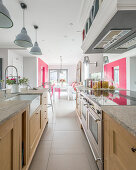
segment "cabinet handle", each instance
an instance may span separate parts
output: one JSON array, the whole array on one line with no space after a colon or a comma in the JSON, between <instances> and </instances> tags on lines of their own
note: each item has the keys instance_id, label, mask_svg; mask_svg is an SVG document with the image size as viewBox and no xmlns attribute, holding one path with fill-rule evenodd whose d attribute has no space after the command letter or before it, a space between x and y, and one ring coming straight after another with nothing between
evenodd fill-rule
<instances>
[{"instance_id":1,"label":"cabinet handle","mask_svg":"<svg viewBox=\"0 0 136 170\"><path fill-rule=\"evenodd\" d=\"M2 137L0 137L0 142L2 139Z\"/></svg>"},{"instance_id":2,"label":"cabinet handle","mask_svg":"<svg viewBox=\"0 0 136 170\"><path fill-rule=\"evenodd\" d=\"M134 148L131 148L131 151L135 153L136 152L136 148L132 147Z\"/></svg>"}]
</instances>

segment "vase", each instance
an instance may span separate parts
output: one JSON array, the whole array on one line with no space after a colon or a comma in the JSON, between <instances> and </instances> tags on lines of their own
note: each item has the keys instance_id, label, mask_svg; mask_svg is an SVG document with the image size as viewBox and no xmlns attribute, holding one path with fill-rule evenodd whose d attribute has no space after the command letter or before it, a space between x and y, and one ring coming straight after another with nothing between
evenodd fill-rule
<instances>
[{"instance_id":1,"label":"vase","mask_svg":"<svg viewBox=\"0 0 136 170\"><path fill-rule=\"evenodd\" d=\"M11 87L11 93L19 93L19 85L17 84L13 84Z\"/></svg>"}]
</instances>

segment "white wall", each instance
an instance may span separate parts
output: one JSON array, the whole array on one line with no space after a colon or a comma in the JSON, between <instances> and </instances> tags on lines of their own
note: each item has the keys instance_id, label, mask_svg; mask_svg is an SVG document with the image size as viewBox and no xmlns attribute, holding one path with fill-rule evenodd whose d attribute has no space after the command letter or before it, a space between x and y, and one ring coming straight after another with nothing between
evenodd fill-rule
<instances>
[{"instance_id":1,"label":"white wall","mask_svg":"<svg viewBox=\"0 0 136 170\"><path fill-rule=\"evenodd\" d=\"M136 57L131 57L130 60L130 67L131 65L130 70L130 90L135 91L136 91Z\"/></svg>"},{"instance_id":2,"label":"white wall","mask_svg":"<svg viewBox=\"0 0 136 170\"><path fill-rule=\"evenodd\" d=\"M0 58L4 59L2 61L2 73L3 71L2 76L4 80L4 71L5 69L8 65L8 49L0 49Z\"/></svg>"},{"instance_id":3,"label":"white wall","mask_svg":"<svg viewBox=\"0 0 136 170\"><path fill-rule=\"evenodd\" d=\"M37 70L38 72L37 63L37 58L35 57L24 57L23 62L24 77L28 78L29 80L29 84L33 89L33 87L37 87L38 85L38 79L37 74L38 74Z\"/></svg>"},{"instance_id":4,"label":"white wall","mask_svg":"<svg viewBox=\"0 0 136 170\"><path fill-rule=\"evenodd\" d=\"M85 78L84 71L85 73L84 69L85 71L83 62L84 60L84 56L89 56L90 62L92 63L97 62L97 66L94 64L90 64L88 70L89 68L88 73L96 73L103 72L103 54L85 54L87 55L83 55L81 60L82 62L82 82L84 82ZM89 74L88 77L89 79Z\"/></svg>"},{"instance_id":5,"label":"white wall","mask_svg":"<svg viewBox=\"0 0 136 170\"><path fill-rule=\"evenodd\" d=\"M12 65L16 67L18 71L18 76L23 77L23 56L19 55L13 50L9 50L8 53L8 65ZM13 68L9 68L8 71L8 76L16 76L16 70Z\"/></svg>"},{"instance_id":6,"label":"white wall","mask_svg":"<svg viewBox=\"0 0 136 170\"><path fill-rule=\"evenodd\" d=\"M63 65L62 69L68 69L68 83L71 84L71 83L76 81L76 65ZM60 69L60 65L50 65L49 64L48 69Z\"/></svg>"}]
</instances>

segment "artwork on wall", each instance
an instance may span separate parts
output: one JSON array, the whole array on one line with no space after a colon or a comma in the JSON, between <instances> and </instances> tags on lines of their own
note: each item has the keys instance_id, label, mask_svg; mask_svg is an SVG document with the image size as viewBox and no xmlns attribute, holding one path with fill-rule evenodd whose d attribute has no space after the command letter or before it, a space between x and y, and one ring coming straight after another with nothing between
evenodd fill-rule
<instances>
[{"instance_id":1,"label":"artwork on wall","mask_svg":"<svg viewBox=\"0 0 136 170\"><path fill-rule=\"evenodd\" d=\"M82 74L81 76L82 72L82 62L80 60L77 65L76 78L76 82L81 82L82 80Z\"/></svg>"}]
</instances>

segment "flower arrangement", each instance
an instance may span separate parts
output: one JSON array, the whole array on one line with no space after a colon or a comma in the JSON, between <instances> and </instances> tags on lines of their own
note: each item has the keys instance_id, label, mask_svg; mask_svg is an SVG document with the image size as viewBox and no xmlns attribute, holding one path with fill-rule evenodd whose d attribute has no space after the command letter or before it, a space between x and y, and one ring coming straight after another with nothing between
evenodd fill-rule
<instances>
[{"instance_id":1,"label":"flower arrangement","mask_svg":"<svg viewBox=\"0 0 136 170\"><path fill-rule=\"evenodd\" d=\"M22 85L27 85L28 83L28 78L23 77L22 79L19 79L19 84Z\"/></svg>"},{"instance_id":2,"label":"flower arrangement","mask_svg":"<svg viewBox=\"0 0 136 170\"><path fill-rule=\"evenodd\" d=\"M62 83L66 82L65 79L60 79L61 84Z\"/></svg>"},{"instance_id":3,"label":"flower arrangement","mask_svg":"<svg viewBox=\"0 0 136 170\"><path fill-rule=\"evenodd\" d=\"M12 77L10 80L9 77L6 77L7 81L6 79L6 84L8 85L12 85L17 84L17 79ZM19 75L18 80L19 78L18 84L21 85L27 85L28 83L28 79L24 77L21 79ZM2 83L4 80L1 80Z\"/></svg>"},{"instance_id":4,"label":"flower arrangement","mask_svg":"<svg viewBox=\"0 0 136 170\"><path fill-rule=\"evenodd\" d=\"M16 79L14 78L9 79L7 76L6 84L9 85L13 85L17 83Z\"/></svg>"}]
</instances>

